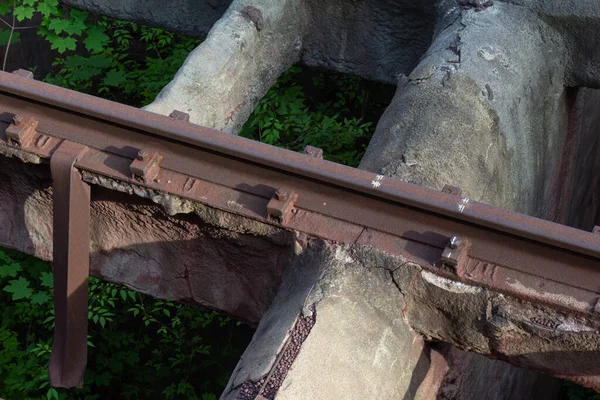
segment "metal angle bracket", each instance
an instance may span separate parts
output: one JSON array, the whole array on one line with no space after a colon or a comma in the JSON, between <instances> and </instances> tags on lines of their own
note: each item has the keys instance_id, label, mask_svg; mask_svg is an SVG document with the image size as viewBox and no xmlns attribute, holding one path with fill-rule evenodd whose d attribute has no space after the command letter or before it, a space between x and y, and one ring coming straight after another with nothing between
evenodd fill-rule
<instances>
[{"instance_id":1,"label":"metal angle bracket","mask_svg":"<svg viewBox=\"0 0 600 400\"><path fill-rule=\"evenodd\" d=\"M443 251L441 259L442 259L442 265L448 267L453 272L458 272L458 270L468 259L468 253L470 246L470 241L466 238L459 236L453 236L450 240L447 246Z\"/></svg>"},{"instance_id":2,"label":"metal angle bracket","mask_svg":"<svg viewBox=\"0 0 600 400\"><path fill-rule=\"evenodd\" d=\"M36 132L36 129L38 125L38 121L29 116L15 115L13 118L13 124L9 125L5 132L7 136L9 143L18 147L24 147L29 146Z\"/></svg>"},{"instance_id":3,"label":"metal angle bracket","mask_svg":"<svg viewBox=\"0 0 600 400\"><path fill-rule=\"evenodd\" d=\"M281 187L276 190L274 195L267 205L267 214L269 218L282 224L286 222L286 218L288 214L293 208L298 196L297 192L285 187Z\"/></svg>"},{"instance_id":4,"label":"metal angle bracket","mask_svg":"<svg viewBox=\"0 0 600 400\"><path fill-rule=\"evenodd\" d=\"M136 181L140 182L149 183L155 179L160 171L160 163L162 160L162 156L156 152L149 152L144 149L140 149L135 160L131 163L130 168L131 175Z\"/></svg>"},{"instance_id":5,"label":"metal angle bracket","mask_svg":"<svg viewBox=\"0 0 600 400\"><path fill-rule=\"evenodd\" d=\"M54 387L83 387L87 355L88 292L89 256L90 186L82 180L81 174L74 167L77 160L86 153L88 147L64 140L52 155L50 163L53 183L53 260L55 328L49 367L50 384Z\"/></svg>"}]
</instances>

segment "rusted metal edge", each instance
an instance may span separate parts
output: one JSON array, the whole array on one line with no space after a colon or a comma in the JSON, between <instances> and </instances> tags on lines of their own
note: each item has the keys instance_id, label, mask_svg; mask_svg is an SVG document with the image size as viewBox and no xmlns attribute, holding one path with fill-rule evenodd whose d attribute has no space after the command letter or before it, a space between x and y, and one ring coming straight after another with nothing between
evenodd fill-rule
<instances>
[{"instance_id":1,"label":"rusted metal edge","mask_svg":"<svg viewBox=\"0 0 600 400\"><path fill-rule=\"evenodd\" d=\"M84 373L87 362L88 281L89 273L89 256L90 186L82 180L81 174L74 167L77 160L84 155L88 148L79 144L65 141L53 152L50 164L53 181L53 249L54 297L55 322L54 337L49 365L50 384L54 387L84 387Z\"/></svg>"},{"instance_id":2,"label":"rusted metal edge","mask_svg":"<svg viewBox=\"0 0 600 400\"><path fill-rule=\"evenodd\" d=\"M347 207L352 213L363 208L363 225L350 223L335 216L318 213L294 206L283 223L283 227L338 242L369 245L393 254L398 254L423 266L433 272L456 280L488 287L500 292L531 299L580 313L594 313L594 307L600 294L596 284L600 260L509 235L489 231L469 224L411 208L395 205L372 198L358 206L352 203L356 198L354 194L322 187L315 189L331 197L335 209ZM148 182L136 179L130 170L133 159L94 149L89 149L75 164L77 168L91 173L160 192L165 192L209 206L281 227L281 223L269 218L269 204L273 199L269 197L253 194L163 168L159 169L155 179ZM31 146L17 151L26 151L47 160L61 143L61 139L37 132ZM451 234L467 235L472 244L464 254L455 256L458 262L444 269L443 254L450 244ZM10 145L0 129L0 147ZM302 192L307 197L312 193ZM445 259L452 260L451 254Z\"/></svg>"},{"instance_id":3,"label":"rusted metal edge","mask_svg":"<svg viewBox=\"0 0 600 400\"><path fill-rule=\"evenodd\" d=\"M205 149L297 175L307 179L313 179L405 205L455 218L485 227L600 258L600 238L590 233L501 209L473 201L468 198L454 196L367 172L231 135L226 135L218 131L109 101L7 73L0 73L0 92L8 93L80 114L98 119L113 126L117 125Z\"/></svg>"},{"instance_id":4,"label":"rusted metal edge","mask_svg":"<svg viewBox=\"0 0 600 400\"><path fill-rule=\"evenodd\" d=\"M593 313L600 294L597 276L600 271L600 241L597 235L494 208L456 195L436 192L381 176L325 162L313 156L284 152L275 148L251 142L252 146L271 150L275 156L287 156L277 162L283 163L288 159L301 160L312 168L329 168L344 173L341 184L332 184L328 179L319 179L228 154L141 131L0 92L0 145L11 146L4 132L17 114L29 115L39 122L36 133L20 150L48 159L62 140L76 141L89 146L91 150L75 163L79 169L162 192L166 192L223 210L287 228L341 242L367 244L412 260L439 274L489 287L501 292L529 298L580 313ZM382 187L407 198L425 196L421 203L431 200L454 205L457 211L451 213L431 213L431 207L418 207L408 201L392 201ZM149 155L160 153L160 165L151 175L153 179L135 179L136 170L144 176L144 167L131 169L135 159L139 161L140 149ZM539 230L546 240L532 240L529 230L489 228L504 215L512 215L522 225L533 224L533 231ZM443 263L443 255L453 236L461 236L469 242L468 250L457 257L450 252ZM372 190L363 191L348 188L347 182L359 184L364 177L369 177ZM278 188L284 188L294 194L291 204L280 199L276 192ZM197 134L202 136L203 128L166 118ZM587 241L581 251L568 244L580 236ZM470 212L490 219L486 226L472 221ZM213 139L233 143L241 139L218 133ZM556 246L545 232L549 227L557 242L565 236L570 239ZM272 203L271 214L286 213L285 218L269 218L269 204L274 198L280 203ZM147 118L162 118L149 113ZM108 102L117 108L127 107Z\"/></svg>"}]
</instances>

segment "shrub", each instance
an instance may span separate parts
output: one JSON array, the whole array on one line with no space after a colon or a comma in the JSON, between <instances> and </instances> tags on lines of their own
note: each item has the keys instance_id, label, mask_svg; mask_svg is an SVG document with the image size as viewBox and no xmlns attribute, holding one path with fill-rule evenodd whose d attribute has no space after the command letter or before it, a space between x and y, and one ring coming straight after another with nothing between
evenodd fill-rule
<instances>
[{"instance_id":1,"label":"shrub","mask_svg":"<svg viewBox=\"0 0 600 400\"><path fill-rule=\"evenodd\" d=\"M47 368L51 350L54 318L52 291L53 284L50 264L9 250L0 250L0 303L2 307L2 320L0 324L0 397L12 400L27 399L80 399L121 398L126 399L159 398L215 399L225 385L252 332L229 318L204 309L150 298L118 285L90 278L89 309L88 363L84 389L56 390L49 387Z\"/></svg>"}]
</instances>

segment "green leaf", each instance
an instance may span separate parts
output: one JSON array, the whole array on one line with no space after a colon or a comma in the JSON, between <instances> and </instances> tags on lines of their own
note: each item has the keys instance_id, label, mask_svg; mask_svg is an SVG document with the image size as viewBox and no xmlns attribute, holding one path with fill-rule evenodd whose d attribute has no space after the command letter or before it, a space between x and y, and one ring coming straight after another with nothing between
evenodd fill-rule
<instances>
[{"instance_id":1,"label":"green leaf","mask_svg":"<svg viewBox=\"0 0 600 400\"><path fill-rule=\"evenodd\" d=\"M69 29L70 25L71 25L69 21L65 19L55 18L53 19L52 19L48 27L52 30L57 34L59 34L68 29Z\"/></svg>"},{"instance_id":2,"label":"green leaf","mask_svg":"<svg viewBox=\"0 0 600 400\"><path fill-rule=\"evenodd\" d=\"M68 20L69 22L68 26L65 27L64 30L67 34L72 35L81 35L81 34L86 28L86 26L83 20L73 20L72 18Z\"/></svg>"},{"instance_id":3,"label":"green leaf","mask_svg":"<svg viewBox=\"0 0 600 400\"><path fill-rule=\"evenodd\" d=\"M22 267L20 264L16 263L13 263L1 266L0 267L0 277L16 277L17 273L21 272L22 271Z\"/></svg>"},{"instance_id":4,"label":"green leaf","mask_svg":"<svg viewBox=\"0 0 600 400\"><path fill-rule=\"evenodd\" d=\"M75 50L76 48L76 42L75 38L69 37L64 38L60 37L56 37L55 39L51 41L51 49L56 49L59 53L63 53L67 50Z\"/></svg>"},{"instance_id":5,"label":"green leaf","mask_svg":"<svg viewBox=\"0 0 600 400\"><path fill-rule=\"evenodd\" d=\"M30 298L34 292L29 288L29 281L23 277L21 277L17 280L10 281L9 285L4 288L4 292L12 293L12 299L17 300Z\"/></svg>"},{"instance_id":6,"label":"green leaf","mask_svg":"<svg viewBox=\"0 0 600 400\"><path fill-rule=\"evenodd\" d=\"M47 393L47 400L59 400L59 396L57 390L53 388L50 388Z\"/></svg>"},{"instance_id":7,"label":"green leaf","mask_svg":"<svg viewBox=\"0 0 600 400\"><path fill-rule=\"evenodd\" d=\"M104 54L99 54L97 55L93 55L88 58L87 61L89 65L98 68L103 69L107 68L112 64L113 60L113 58L105 56Z\"/></svg>"},{"instance_id":8,"label":"green leaf","mask_svg":"<svg viewBox=\"0 0 600 400\"><path fill-rule=\"evenodd\" d=\"M0 29L0 46L6 46L8 43L10 36L10 30L4 29ZM11 44L15 44L20 42L20 33L18 32L14 32L12 37L11 40Z\"/></svg>"},{"instance_id":9,"label":"green leaf","mask_svg":"<svg viewBox=\"0 0 600 400\"><path fill-rule=\"evenodd\" d=\"M31 19L35 11L34 7L23 5L15 7L14 11L14 15L16 19L20 22L26 19Z\"/></svg>"},{"instance_id":10,"label":"green leaf","mask_svg":"<svg viewBox=\"0 0 600 400\"><path fill-rule=\"evenodd\" d=\"M105 34L104 28L100 26L95 26L87 30L87 35L88 35L84 41L84 44L87 50L93 52L102 50L104 46L109 40L109 36Z\"/></svg>"},{"instance_id":11,"label":"green leaf","mask_svg":"<svg viewBox=\"0 0 600 400\"><path fill-rule=\"evenodd\" d=\"M41 285L49 288L53 288L53 274L48 272L43 272L42 274L41 272L41 277L40 279Z\"/></svg>"},{"instance_id":12,"label":"green leaf","mask_svg":"<svg viewBox=\"0 0 600 400\"><path fill-rule=\"evenodd\" d=\"M39 11L42 15L42 16L46 18L52 15L58 15L58 0L44 0L46 1L39 2L37 7L38 13Z\"/></svg>"},{"instance_id":13,"label":"green leaf","mask_svg":"<svg viewBox=\"0 0 600 400\"><path fill-rule=\"evenodd\" d=\"M103 85L117 87L122 84L126 80L124 71L120 71L115 69L111 69L111 70L107 72L106 76L103 81Z\"/></svg>"},{"instance_id":14,"label":"green leaf","mask_svg":"<svg viewBox=\"0 0 600 400\"><path fill-rule=\"evenodd\" d=\"M0 2L0 15L5 15L11 12L13 3L9 2Z\"/></svg>"},{"instance_id":15,"label":"green leaf","mask_svg":"<svg viewBox=\"0 0 600 400\"><path fill-rule=\"evenodd\" d=\"M112 376L112 374L106 371L101 374L97 375L95 381L98 386L108 386L110 383Z\"/></svg>"},{"instance_id":16,"label":"green leaf","mask_svg":"<svg viewBox=\"0 0 600 400\"><path fill-rule=\"evenodd\" d=\"M31 302L34 304L42 305L49 301L52 298L48 292L38 292L31 296Z\"/></svg>"},{"instance_id":17,"label":"green leaf","mask_svg":"<svg viewBox=\"0 0 600 400\"><path fill-rule=\"evenodd\" d=\"M134 301L136 301L136 294L135 292L131 290L127 290L127 293L130 298Z\"/></svg>"},{"instance_id":18,"label":"green leaf","mask_svg":"<svg viewBox=\"0 0 600 400\"><path fill-rule=\"evenodd\" d=\"M78 23L82 23L86 21L88 17L88 12L78 10L74 8L70 10L69 14L70 20Z\"/></svg>"}]
</instances>

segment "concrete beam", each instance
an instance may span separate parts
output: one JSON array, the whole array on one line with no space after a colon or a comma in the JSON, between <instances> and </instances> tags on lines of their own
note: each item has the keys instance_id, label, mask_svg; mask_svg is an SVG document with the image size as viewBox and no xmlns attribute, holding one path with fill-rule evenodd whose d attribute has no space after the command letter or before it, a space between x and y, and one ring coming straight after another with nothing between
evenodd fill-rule
<instances>
[{"instance_id":1,"label":"concrete beam","mask_svg":"<svg viewBox=\"0 0 600 400\"><path fill-rule=\"evenodd\" d=\"M214 25L205 41L190 54L174 78L145 109L159 114L168 115L175 109L190 114L190 122L217 129L229 133L238 133L260 100L281 74L299 59L307 26L307 10L303 1L289 0L273 2L268 0L235 0L220 20Z\"/></svg>"},{"instance_id":2,"label":"concrete beam","mask_svg":"<svg viewBox=\"0 0 600 400\"><path fill-rule=\"evenodd\" d=\"M477 354L461 351L448 345L430 344L423 341L423 326L428 330L424 338L452 342L472 351L490 322L485 315L486 307L474 298L473 293L486 293L483 288L466 288L455 282L441 285L417 265L404 259L387 255L366 247L333 245L313 240L290 264L274 302L260 324L253 339L236 368L223 395L222 400L266 398L271 399L365 399L430 399L438 397L468 399L502 399L555 398L558 393L556 381L531 371L520 370L499 361L491 361ZM448 309L458 303L463 313ZM499 353L490 355L504 354L503 348L497 347ZM510 334L507 327L502 334ZM573 351L572 360L578 355Z\"/></svg>"},{"instance_id":3,"label":"concrete beam","mask_svg":"<svg viewBox=\"0 0 600 400\"><path fill-rule=\"evenodd\" d=\"M93 276L128 286L134 290L158 298L199 305L231 315L255 327L271 303L292 250L294 241L291 233L280 230L223 212L218 212L171 197L87 175L85 179L92 183L91 237L90 250L91 257L90 272ZM15 249L48 261L52 259L52 199L51 180L47 166L27 164L0 156L0 246Z\"/></svg>"}]
</instances>

